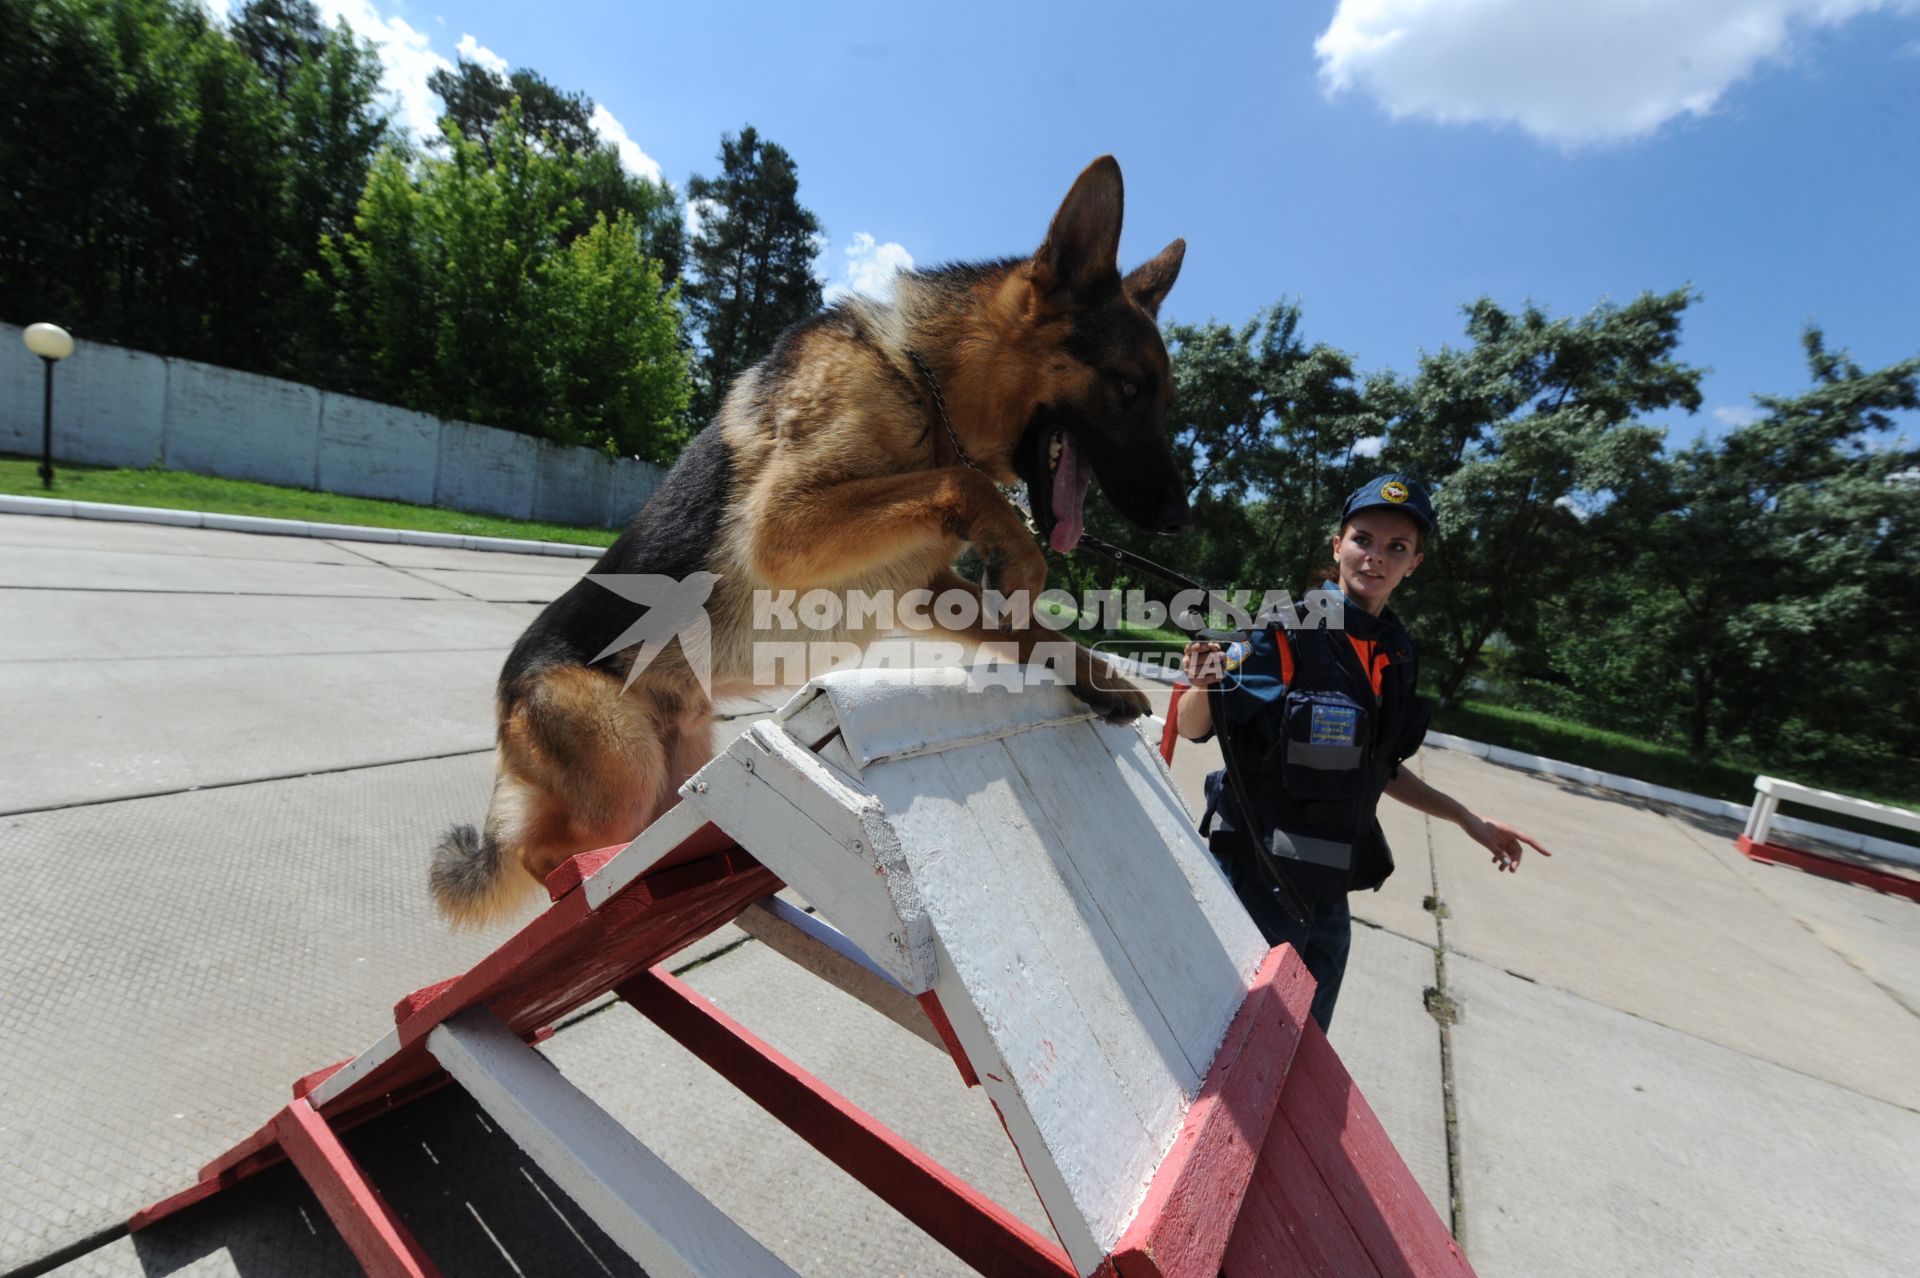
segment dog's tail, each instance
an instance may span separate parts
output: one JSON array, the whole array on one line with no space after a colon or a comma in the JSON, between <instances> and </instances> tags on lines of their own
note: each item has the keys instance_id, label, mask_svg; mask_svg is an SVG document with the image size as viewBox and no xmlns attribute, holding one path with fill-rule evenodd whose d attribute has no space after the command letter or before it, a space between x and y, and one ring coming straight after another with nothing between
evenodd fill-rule
<instances>
[{"instance_id":1,"label":"dog's tail","mask_svg":"<svg viewBox=\"0 0 1920 1278\"><path fill-rule=\"evenodd\" d=\"M451 827L435 850L430 872L431 891L442 914L456 926L479 925L515 906L528 884L524 875L516 873L490 828L484 835L469 824Z\"/></svg>"}]
</instances>

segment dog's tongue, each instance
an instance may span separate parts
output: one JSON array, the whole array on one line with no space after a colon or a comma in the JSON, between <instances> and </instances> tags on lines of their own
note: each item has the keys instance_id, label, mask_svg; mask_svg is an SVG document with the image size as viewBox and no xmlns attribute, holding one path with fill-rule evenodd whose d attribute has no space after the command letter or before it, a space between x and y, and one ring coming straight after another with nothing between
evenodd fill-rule
<instances>
[{"instance_id":1,"label":"dog's tongue","mask_svg":"<svg viewBox=\"0 0 1920 1278\"><path fill-rule=\"evenodd\" d=\"M1063 435L1061 459L1053 477L1052 508L1056 521L1050 535L1050 545L1057 552L1066 553L1076 548L1083 532L1083 502L1092 478L1091 468L1074 447L1070 438Z\"/></svg>"}]
</instances>

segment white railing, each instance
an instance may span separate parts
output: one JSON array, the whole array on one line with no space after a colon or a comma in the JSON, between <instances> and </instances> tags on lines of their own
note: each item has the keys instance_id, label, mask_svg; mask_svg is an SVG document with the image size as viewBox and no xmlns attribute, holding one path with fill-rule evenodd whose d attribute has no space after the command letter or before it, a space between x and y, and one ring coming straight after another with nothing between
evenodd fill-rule
<instances>
[{"instance_id":1,"label":"white railing","mask_svg":"<svg viewBox=\"0 0 1920 1278\"><path fill-rule=\"evenodd\" d=\"M1766 843L1781 800L1844 814L1860 819L1888 825L1913 834L1920 834L1920 813L1905 809L1817 789L1777 778L1761 775L1755 781L1756 795L1749 814L1744 836L1755 843Z\"/></svg>"}]
</instances>

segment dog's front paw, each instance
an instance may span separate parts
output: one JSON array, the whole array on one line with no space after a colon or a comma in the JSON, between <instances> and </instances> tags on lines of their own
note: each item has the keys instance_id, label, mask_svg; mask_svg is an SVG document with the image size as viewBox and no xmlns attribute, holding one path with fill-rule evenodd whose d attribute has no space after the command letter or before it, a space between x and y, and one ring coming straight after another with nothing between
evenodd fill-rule
<instances>
[{"instance_id":1,"label":"dog's front paw","mask_svg":"<svg viewBox=\"0 0 1920 1278\"><path fill-rule=\"evenodd\" d=\"M1124 683L1109 670L1103 670L1101 676L1094 680L1078 679L1068 687L1071 692L1108 722L1118 724L1130 723L1151 711L1150 703L1145 695Z\"/></svg>"},{"instance_id":2,"label":"dog's front paw","mask_svg":"<svg viewBox=\"0 0 1920 1278\"><path fill-rule=\"evenodd\" d=\"M1026 610L1034 607L1045 588L1048 568L1045 558L1029 537L1022 537L993 546L979 547L982 569L979 583L983 592L995 592L1007 600L1024 602Z\"/></svg>"}]
</instances>

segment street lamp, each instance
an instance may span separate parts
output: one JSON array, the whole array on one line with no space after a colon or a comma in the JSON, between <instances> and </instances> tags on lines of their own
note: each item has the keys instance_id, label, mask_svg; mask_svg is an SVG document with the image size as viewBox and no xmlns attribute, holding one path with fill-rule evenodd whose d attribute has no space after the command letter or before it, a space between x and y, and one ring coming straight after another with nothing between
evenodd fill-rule
<instances>
[{"instance_id":1,"label":"street lamp","mask_svg":"<svg viewBox=\"0 0 1920 1278\"><path fill-rule=\"evenodd\" d=\"M73 339L65 330L54 324L42 322L29 325L24 331L23 341L31 353L41 358L45 365L45 385L43 427L43 459L39 469L44 488L50 490L53 482L52 449L52 404L54 367L57 362L71 355L74 349Z\"/></svg>"}]
</instances>

